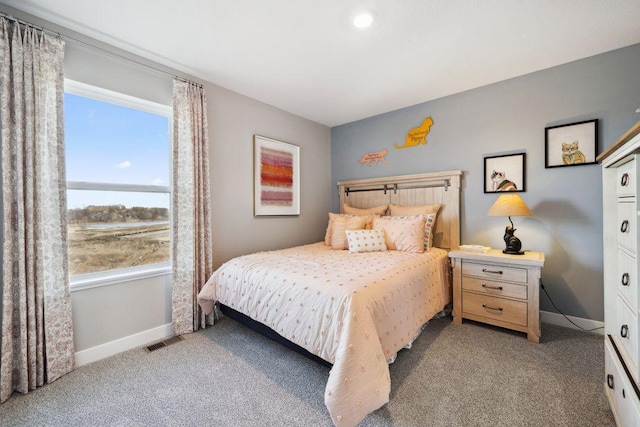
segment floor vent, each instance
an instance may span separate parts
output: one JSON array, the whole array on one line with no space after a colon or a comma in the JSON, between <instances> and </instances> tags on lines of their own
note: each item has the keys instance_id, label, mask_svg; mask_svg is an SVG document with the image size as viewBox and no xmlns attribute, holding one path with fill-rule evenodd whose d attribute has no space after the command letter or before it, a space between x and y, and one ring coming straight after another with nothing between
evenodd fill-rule
<instances>
[{"instance_id":1,"label":"floor vent","mask_svg":"<svg viewBox=\"0 0 640 427\"><path fill-rule=\"evenodd\" d=\"M167 346L171 345L184 339L180 336L175 336L165 340L145 347L146 352L151 352Z\"/></svg>"}]
</instances>

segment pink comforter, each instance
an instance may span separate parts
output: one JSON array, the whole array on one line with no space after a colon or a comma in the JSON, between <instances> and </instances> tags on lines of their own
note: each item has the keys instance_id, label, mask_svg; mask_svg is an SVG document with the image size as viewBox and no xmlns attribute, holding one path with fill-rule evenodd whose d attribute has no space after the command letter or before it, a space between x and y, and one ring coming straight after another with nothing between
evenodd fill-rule
<instances>
[{"instance_id":1,"label":"pink comforter","mask_svg":"<svg viewBox=\"0 0 640 427\"><path fill-rule=\"evenodd\" d=\"M393 359L398 351L413 341L423 325L451 301L447 252L436 248L422 254L395 251L364 253L350 253L344 250L333 250L322 242L305 246L238 257L222 265L209 279L198 296L198 303L209 314L216 300L268 326L284 337L333 364L325 391L325 402L335 426L354 426L368 414L388 402L390 391L388 360Z\"/></svg>"}]
</instances>

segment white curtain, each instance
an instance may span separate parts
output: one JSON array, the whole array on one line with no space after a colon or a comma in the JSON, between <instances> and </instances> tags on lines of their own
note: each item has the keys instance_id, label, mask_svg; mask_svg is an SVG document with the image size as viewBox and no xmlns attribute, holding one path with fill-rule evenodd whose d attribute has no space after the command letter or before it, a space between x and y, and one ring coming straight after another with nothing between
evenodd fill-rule
<instances>
[{"instance_id":1,"label":"white curtain","mask_svg":"<svg viewBox=\"0 0 640 427\"><path fill-rule=\"evenodd\" d=\"M54 380L74 369L74 352L68 271L63 109L63 66L64 44L59 38L46 35L30 27L22 28L19 24L2 17L0 23L0 137L2 145L2 211L3 215L2 325L0 369L0 403L9 398L14 391L25 393Z\"/></svg>"},{"instance_id":2,"label":"white curtain","mask_svg":"<svg viewBox=\"0 0 640 427\"><path fill-rule=\"evenodd\" d=\"M196 331L207 324L213 324L213 315L205 316L197 303L197 294L212 273L212 249L209 183L207 106L204 88L196 84L175 80L173 98L173 197L172 206L173 220L172 237L173 241L172 262L173 266L172 303L173 333L177 335Z\"/></svg>"}]
</instances>

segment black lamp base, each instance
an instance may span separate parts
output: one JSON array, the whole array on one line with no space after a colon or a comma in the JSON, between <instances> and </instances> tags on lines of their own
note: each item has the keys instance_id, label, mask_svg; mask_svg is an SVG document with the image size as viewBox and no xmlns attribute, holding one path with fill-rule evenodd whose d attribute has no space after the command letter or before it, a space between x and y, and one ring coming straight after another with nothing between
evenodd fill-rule
<instances>
[{"instance_id":1,"label":"black lamp base","mask_svg":"<svg viewBox=\"0 0 640 427\"><path fill-rule=\"evenodd\" d=\"M514 236L515 229L511 226L506 226L504 237L504 240L506 244L506 248L503 251L504 254L517 255L522 255L525 253L521 249L522 245L520 240Z\"/></svg>"}]
</instances>

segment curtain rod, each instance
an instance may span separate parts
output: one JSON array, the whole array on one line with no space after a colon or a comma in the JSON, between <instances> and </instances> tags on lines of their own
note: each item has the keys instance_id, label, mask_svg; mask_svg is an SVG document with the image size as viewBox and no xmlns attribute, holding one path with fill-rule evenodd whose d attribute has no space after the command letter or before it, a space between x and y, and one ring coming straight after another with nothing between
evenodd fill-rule
<instances>
[{"instance_id":1,"label":"curtain rod","mask_svg":"<svg viewBox=\"0 0 640 427\"><path fill-rule=\"evenodd\" d=\"M130 58L121 55L111 51L77 39L60 33L41 26L36 25L18 18L16 18L3 12L0 12L0 16L24 26L29 26L48 34L56 36L67 42L95 51L113 58L168 77L171 77L184 82L195 85L202 89L203 85L154 67Z\"/></svg>"}]
</instances>

